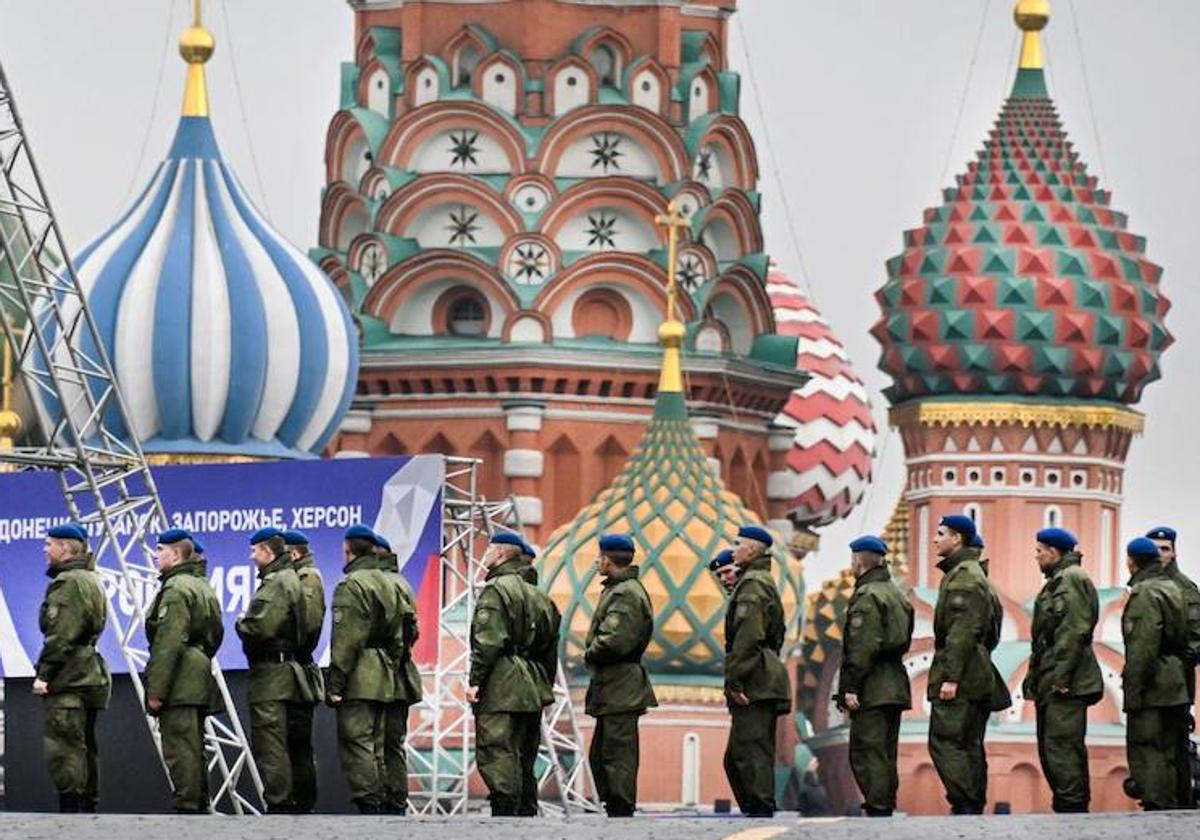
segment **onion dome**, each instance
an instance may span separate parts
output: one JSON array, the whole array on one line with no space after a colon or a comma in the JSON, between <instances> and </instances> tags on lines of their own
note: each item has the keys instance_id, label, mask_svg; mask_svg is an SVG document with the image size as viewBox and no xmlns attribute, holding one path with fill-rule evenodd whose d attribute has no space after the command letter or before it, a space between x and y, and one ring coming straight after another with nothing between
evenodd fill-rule
<instances>
[{"instance_id":1,"label":"onion dome","mask_svg":"<svg viewBox=\"0 0 1200 840\"><path fill-rule=\"evenodd\" d=\"M920 397L961 394L1082 398L1134 404L1145 386L1159 377L1159 357L1173 341L1162 321L1170 305L1158 288L1162 269L1145 257L1145 239L1128 231L1126 215L1116 210L1067 137L1045 84L1039 32L1050 18L1046 0L1020 0L1015 18L1024 35L1020 66L1011 93L977 157L945 192L942 206L926 210L923 227L906 232L904 252L887 262L888 282L875 294L884 314L871 331L884 348L879 366L895 380L886 393L893 404Z\"/></svg>"},{"instance_id":2,"label":"onion dome","mask_svg":"<svg viewBox=\"0 0 1200 840\"><path fill-rule=\"evenodd\" d=\"M214 50L213 38L198 19L184 34L179 49L189 65L183 112L170 152L141 194L118 222L75 257L75 266L123 392L134 433L147 452L242 456L309 457L320 452L338 427L348 407L358 366L357 335L345 304L326 275L266 222L220 153L209 116L203 66Z\"/></svg>"},{"instance_id":3,"label":"onion dome","mask_svg":"<svg viewBox=\"0 0 1200 840\"><path fill-rule=\"evenodd\" d=\"M709 560L735 539L739 525L762 522L737 495L727 489L712 468L691 427L682 388L680 353L685 334L684 324L674 319L673 301L668 304L668 319L659 329L664 361L653 415L642 441L609 487L599 493L595 500L552 534L539 562L549 593L564 614L566 668L577 673L584 671L582 656L594 606L600 593L600 579L595 570L598 537L605 532L629 533L637 546L636 560L654 609L654 635L642 662L656 676L721 678L723 671L725 594L707 567ZM795 564L789 564L783 544L776 539L773 565L789 630L785 651L797 640L799 606L804 584ZM669 295L674 295L673 271Z\"/></svg>"},{"instance_id":4,"label":"onion dome","mask_svg":"<svg viewBox=\"0 0 1200 840\"><path fill-rule=\"evenodd\" d=\"M800 526L823 526L846 516L862 499L870 482L877 430L864 384L850 364L844 346L817 309L792 279L772 266L768 274L767 289L775 315L778 334L799 338L796 366L812 376L803 386L792 393L775 424L795 430L793 446L787 457L786 468L789 516Z\"/></svg>"}]
</instances>

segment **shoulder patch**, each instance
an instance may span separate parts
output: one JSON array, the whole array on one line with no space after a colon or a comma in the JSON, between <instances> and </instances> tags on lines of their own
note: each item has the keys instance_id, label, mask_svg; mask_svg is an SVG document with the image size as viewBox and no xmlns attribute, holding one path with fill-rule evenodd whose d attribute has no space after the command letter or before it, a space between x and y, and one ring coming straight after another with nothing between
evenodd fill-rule
<instances>
[{"instance_id":1,"label":"shoulder patch","mask_svg":"<svg viewBox=\"0 0 1200 840\"><path fill-rule=\"evenodd\" d=\"M335 606L332 611L332 620L334 624L339 624L343 621L344 613L343 608Z\"/></svg>"},{"instance_id":2,"label":"shoulder patch","mask_svg":"<svg viewBox=\"0 0 1200 840\"><path fill-rule=\"evenodd\" d=\"M850 617L850 626L854 628L858 628L862 626L864 622L864 617L860 614L852 614Z\"/></svg>"},{"instance_id":3,"label":"shoulder patch","mask_svg":"<svg viewBox=\"0 0 1200 840\"><path fill-rule=\"evenodd\" d=\"M52 603L47 607L47 614L48 618L52 621L56 619L59 612L59 605Z\"/></svg>"},{"instance_id":4,"label":"shoulder patch","mask_svg":"<svg viewBox=\"0 0 1200 840\"><path fill-rule=\"evenodd\" d=\"M168 615L168 603L161 603L157 612L157 620L162 621L166 619Z\"/></svg>"}]
</instances>

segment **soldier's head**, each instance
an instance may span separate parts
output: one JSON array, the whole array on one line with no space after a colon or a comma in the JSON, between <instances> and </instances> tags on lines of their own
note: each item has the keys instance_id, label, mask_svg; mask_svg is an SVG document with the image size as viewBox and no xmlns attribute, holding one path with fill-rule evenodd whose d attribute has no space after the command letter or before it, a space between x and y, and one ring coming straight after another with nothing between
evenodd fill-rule
<instances>
[{"instance_id":1,"label":"soldier's head","mask_svg":"<svg viewBox=\"0 0 1200 840\"><path fill-rule=\"evenodd\" d=\"M741 572L741 568L734 561L733 551L728 548L719 553L708 565L709 570L714 573L723 588L727 591L731 591L734 587Z\"/></svg>"},{"instance_id":2,"label":"soldier's head","mask_svg":"<svg viewBox=\"0 0 1200 840\"><path fill-rule=\"evenodd\" d=\"M302 531L292 529L285 531L283 535L286 546L288 552L294 560L299 560L309 553L309 537Z\"/></svg>"},{"instance_id":3,"label":"soldier's head","mask_svg":"<svg viewBox=\"0 0 1200 840\"><path fill-rule=\"evenodd\" d=\"M768 530L759 525L747 524L740 527L732 548L734 563L743 568L765 553L773 544L773 538Z\"/></svg>"},{"instance_id":4,"label":"soldier's head","mask_svg":"<svg viewBox=\"0 0 1200 840\"><path fill-rule=\"evenodd\" d=\"M273 562L279 554L285 551L286 545L282 531L274 527L265 527L252 534L249 540L251 548L250 553L250 558L257 568L263 568Z\"/></svg>"},{"instance_id":5,"label":"soldier's head","mask_svg":"<svg viewBox=\"0 0 1200 840\"><path fill-rule=\"evenodd\" d=\"M1161 562L1165 565L1176 560L1176 547L1177 533L1175 529L1167 526L1159 526L1147 532L1146 537L1155 543L1158 548Z\"/></svg>"},{"instance_id":6,"label":"soldier's head","mask_svg":"<svg viewBox=\"0 0 1200 840\"><path fill-rule=\"evenodd\" d=\"M44 552L49 567L54 567L76 558L86 556L88 551L87 534L85 529L77 523L67 523L49 529L44 543Z\"/></svg>"},{"instance_id":7,"label":"soldier's head","mask_svg":"<svg viewBox=\"0 0 1200 840\"><path fill-rule=\"evenodd\" d=\"M195 552L195 544L190 534L185 529L170 529L159 534L156 543L156 562L160 572L165 572L178 565L189 561Z\"/></svg>"},{"instance_id":8,"label":"soldier's head","mask_svg":"<svg viewBox=\"0 0 1200 840\"><path fill-rule=\"evenodd\" d=\"M940 557L945 558L969 545L976 532L974 521L970 517L963 515L948 515L941 519L934 538L934 545L935 553Z\"/></svg>"},{"instance_id":9,"label":"soldier's head","mask_svg":"<svg viewBox=\"0 0 1200 840\"><path fill-rule=\"evenodd\" d=\"M867 535L858 538L851 542L849 546L851 553L851 569L855 577L859 577L882 563L888 552L887 544L880 538L872 535Z\"/></svg>"},{"instance_id":10,"label":"soldier's head","mask_svg":"<svg viewBox=\"0 0 1200 840\"><path fill-rule=\"evenodd\" d=\"M1157 565L1161 563L1159 548L1150 538L1140 537L1131 541L1127 547L1127 567L1130 574L1135 574L1139 571L1151 566Z\"/></svg>"},{"instance_id":11,"label":"soldier's head","mask_svg":"<svg viewBox=\"0 0 1200 840\"><path fill-rule=\"evenodd\" d=\"M1074 534L1064 529L1058 528L1046 528L1037 532L1036 537L1035 555L1040 569L1045 573L1057 565L1064 555L1074 550L1077 545L1078 541Z\"/></svg>"},{"instance_id":12,"label":"soldier's head","mask_svg":"<svg viewBox=\"0 0 1200 840\"><path fill-rule=\"evenodd\" d=\"M353 525L344 532L343 539L343 546L344 558L347 563L358 557L376 554L377 542L376 533L369 527L362 523Z\"/></svg>"},{"instance_id":13,"label":"soldier's head","mask_svg":"<svg viewBox=\"0 0 1200 840\"><path fill-rule=\"evenodd\" d=\"M632 537L626 534L610 533L601 536L598 541L599 552L596 564L597 572L603 577L607 577L627 567L632 563L636 553L636 547Z\"/></svg>"},{"instance_id":14,"label":"soldier's head","mask_svg":"<svg viewBox=\"0 0 1200 840\"><path fill-rule=\"evenodd\" d=\"M510 531L498 531L490 538L488 547L484 553L483 564L489 570L511 560L519 558L524 552L525 543L518 534Z\"/></svg>"}]
</instances>

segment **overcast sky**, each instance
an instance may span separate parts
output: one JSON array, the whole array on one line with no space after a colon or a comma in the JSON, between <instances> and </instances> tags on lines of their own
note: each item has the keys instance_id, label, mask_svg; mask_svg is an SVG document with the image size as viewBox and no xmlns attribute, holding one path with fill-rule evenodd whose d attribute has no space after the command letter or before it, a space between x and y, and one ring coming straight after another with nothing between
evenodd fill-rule
<instances>
[{"instance_id":1,"label":"overcast sky","mask_svg":"<svg viewBox=\"0 0 1200 840\"><path fill-rule=\"evenodd\" d=\"M742 112L759 146L767 249L798 279L803 262L816 299L872 389L881 429L886 427L876 344L866 331L879 314L871 295L884 281L884 260L900 251L902 230L920 225L921 215L978 148L1010 86L1018 44L1010 0L743 0L732 31L729 60L743 75ZM1200 320L1197 139L1200 127L1200 3L1190 0L1056 0L1046 37L1051 88L1068 131L1103 186L1113 190L1113 207L1129 213L1131 230L1148 238L1148 256L1165 267L1164 289L1175 305L1166 322L1178 341L1164 358L1164 379L1150 387L1139 408L1148 414L1146 434L1130 450L1124 525L1128 536L1162 521L1181 525L1185 567L1200 573L1200 559L1187 559L1198 496L1191 470L1200 466L1195 356ZM192 3L180 0L0 0L0 58L11 81L70 247L76 251L115 220L166 150L179 114L184 68L175 45ZM247 188L286 236L305 248L316 241L326 125L337 107L338 65L352 56L352 14L344 0L213 0L206 15L219 45L209 68L210 94L219 141ZM881 529L901 490L902 447L896 434L884 435L872 493L847 521L825 529L821 556L808 561L810 587L845 564L844 544L859 531Z\"/></svg>"}]
</instances>

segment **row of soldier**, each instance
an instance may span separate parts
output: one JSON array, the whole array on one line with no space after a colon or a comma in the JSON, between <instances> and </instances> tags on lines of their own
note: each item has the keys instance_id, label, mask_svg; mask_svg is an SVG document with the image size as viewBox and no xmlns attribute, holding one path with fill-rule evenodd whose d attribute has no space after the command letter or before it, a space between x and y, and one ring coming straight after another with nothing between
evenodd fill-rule
<instances>
[{"instance_id":1,"label":"row of soldier","mask_svg":"<svg viewBox=\"0 0 1200 840\"><path fill-rule=\"evenodd\" d=\"M312 742L314 708L322 701L336 710L340 761L354 802L362 813L406 813L408 793L405 742L409 707L421 699L421 681L411 655L419 633L414 597L386 540L362 524L344 533L344 576L333 592L329 667L323 675L314 658L325 615L325 587L303 532L265 528L250 536L250 558L258 570L259 586L236 626L249 666L250 739L269 813L309 813L317 802L316 768ZM471 623L471 661L467 694L476 718L476 760L494 816L531 816L537 813L536 763L543 708L553 701L561 615L538 586L534 550L513 532L494 534L483 559L487 574ZM206 717L225 708L211 669L224 635L221 609L207 577L203 546L195 535L172 528L156 538L160 586L145 620L150 655L142 676L146 711L157 719L176 812L195 815L209 811L208 776L204 753ZM50 529L45 544L50 582L39 616L44 639L32 690L45 698L45 755L63 812L95 812L99 801L97 715L108 703L112 680L96 645L104 627L108 608L82 526L71 523ZM727 619L726 689L733 721L724 765L740 806L747 815L768 816L774 813L773 755L776 718L789 710L789 683L780 656L784 635L783 609L770 570L770 534L758 526L747 526L714 566L733 593ZM653 610L638 577L634 542L626 535L605 535L598 540L597 569L605 584L587 638L585 661L591 674L585 710L597 720L588 760L608 816L631 816L636 808L638 718L657 703L641 659L653 633ZM741 571L735 587L728 568Z\"/></svg>"},{"instance_id":2,"label":"row of soldier","mask_svg":"<svg viewBox=\"0 0 1200 840\"><path fill-rule=\"evenodd\" d=\"M1122 617L1125 662L1122 677L1129 772L1124 791L1149 811L1195 806L1190 734L1195 693L1195 667L1200 658L1200 591L1177 566L1175 530L1161 526L1127 544L1126 554L1130 589ZM984 740L989 716L1012 705L1007 685L990 658L1000 640L1002 609L983 557L984 543L970 517L954 515L942 518L933 544L943 573L934 614L934 656L928 674L929 750L954 814L981 814L986 804L987 764ZM1099 613L1098 593L1085 571L1075 535L1058 527L1036 533L1034 555L1046 580L1034 604L1031 655L1021 694L1035 703L1038 752L1055 812L1087 812L1090 802L1086 733L1088 708L1101 700L1105 688L1092 644ZM886 545L880 538L867 536L850 543L856 585L846 615L837 702L850 718L849 749L851 766L869 816L890 816L896 806L898 737L902 712L911 707L910 685L904 663L913 633L913 609L885 566Z\"/></svg>"}]
</instances>

